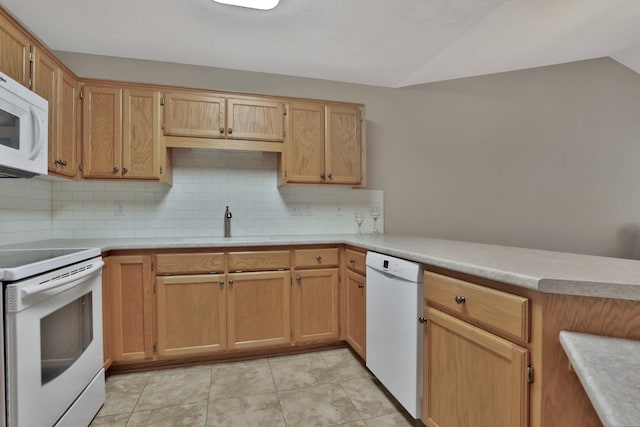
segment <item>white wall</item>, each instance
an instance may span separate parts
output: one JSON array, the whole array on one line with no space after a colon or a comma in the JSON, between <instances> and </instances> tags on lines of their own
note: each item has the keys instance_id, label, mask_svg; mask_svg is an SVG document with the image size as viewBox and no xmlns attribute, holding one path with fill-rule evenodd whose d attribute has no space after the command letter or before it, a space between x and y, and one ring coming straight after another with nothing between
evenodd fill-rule
<instances>
[{"instance_id":1,"label":"white wall","mask_svg":"<svg viewBox=\"0 0 640 427\"><path fill-rule=\"evenodd\" d=\"M350 188L328 188L324 186L289 186L278 189L276 183L276 155L272 153L258 153L176 149L173 156L174 187L156 183L116 182L53 182L52 187L52 218L53 238L218 237L223 235L223 217L225 206L229 204L232 215L232 236L254 236L259 235L353 233L358 230L354 218L357 211L368 213L374 205L383 208L383 191L367 190L354 190ZM371 221L369 217L362 230L371 231ZM379 218L380 227L384 219Z\"/></svg>"}]
</instances>

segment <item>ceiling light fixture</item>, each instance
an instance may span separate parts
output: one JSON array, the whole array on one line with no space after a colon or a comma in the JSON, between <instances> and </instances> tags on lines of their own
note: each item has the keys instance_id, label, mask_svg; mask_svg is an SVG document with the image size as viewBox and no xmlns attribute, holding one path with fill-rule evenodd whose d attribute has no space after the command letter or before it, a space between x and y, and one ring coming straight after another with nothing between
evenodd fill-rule
<instances>
[{"instance_id":1,"label":"ceiling light fixture","mask_svg":"<svg viewBox=\"0 0 640 427\"><path fill-rule=\"evenodd\" d=\"M269 10L274 8L278 5L280 0L214 0L215 2L225 4L249 8L264 10Z\"/></svg>"}]
</instances>

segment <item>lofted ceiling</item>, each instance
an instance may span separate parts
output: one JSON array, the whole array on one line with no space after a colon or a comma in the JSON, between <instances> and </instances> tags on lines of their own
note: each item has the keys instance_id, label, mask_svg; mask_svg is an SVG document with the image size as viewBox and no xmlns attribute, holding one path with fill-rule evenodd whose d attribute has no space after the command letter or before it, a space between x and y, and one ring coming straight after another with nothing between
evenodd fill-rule
<instances>
[{"instance_id":1,"label":"lofted ceiling","mask_svg":"<svg viewBox=\"0 0 640 427\"><path fill-rule=\"evenodd\" d=\"M640 72L640 0L281 0L279 6L269 11L260 11L219 4L207 0L0 0L1 4L55 50L172 62L315 78L388 87L401 87L430 82L609 56Z\"/></svg>"}]
</instances>

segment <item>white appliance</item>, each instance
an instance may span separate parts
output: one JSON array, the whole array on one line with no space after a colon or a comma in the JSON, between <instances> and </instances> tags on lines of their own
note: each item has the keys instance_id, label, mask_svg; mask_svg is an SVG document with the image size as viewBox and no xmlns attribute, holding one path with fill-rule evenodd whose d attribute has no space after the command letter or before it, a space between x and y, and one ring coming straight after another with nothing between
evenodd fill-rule
<instances>
[{"instance_id":1,"label":"white appliance","mask_svg":"<svg viewBox=\"0 0 640 427\"><path fill-rule=\"evenodd\" d=\"M102 262L99 249L47 249L43 250L0 250L0 279L4 293L4 391L6 398L6 426L13 427L87 426L105 401L105 385L103 363L102 315Z\"/></svg>"},{"instance_id":2,"label":"white appliance","mask_svg":"<svg viewBox=\"0 0 640 427\"><path fill-rule=\"evenodd\" d=\"M47 175L48 137L48 101L28 89L4 74L0 72L0 177L26 178L41 174Z\"/></svg>"},{"instance_id":3,"label":"white appliance","mask_svg":"<svg viewBox=\"0 0 640 427\"><path fill-rule=\"evenodd\" d=\"M366 297L366 365L407 411L416 419L422 417L422 375L423 329L419 319L423 311L423 270L420 264L369 251L366 257L367 292Z\"/></svg>"}]
</instances>

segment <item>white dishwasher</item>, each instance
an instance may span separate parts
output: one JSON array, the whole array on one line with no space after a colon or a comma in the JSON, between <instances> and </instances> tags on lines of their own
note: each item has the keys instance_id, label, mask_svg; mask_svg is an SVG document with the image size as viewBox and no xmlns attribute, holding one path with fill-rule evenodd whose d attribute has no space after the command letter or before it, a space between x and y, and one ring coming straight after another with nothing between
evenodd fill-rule
<instances>
[{"instance_id":1,"label":"white dishwasher","mask_svg":"<svg viewBox=\"0 0 640 427\"><path fill-rule=\"evenodd\" d=\"M367 281L366 304L366 365L381 382L414 418L422 418L422 378L423 328L419 321L423 311L423 270L420 264L374 252L368 252L366 258L366 275Z\"/></svg>"}]
</instances>

